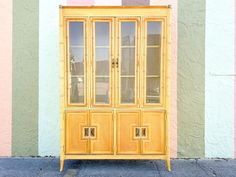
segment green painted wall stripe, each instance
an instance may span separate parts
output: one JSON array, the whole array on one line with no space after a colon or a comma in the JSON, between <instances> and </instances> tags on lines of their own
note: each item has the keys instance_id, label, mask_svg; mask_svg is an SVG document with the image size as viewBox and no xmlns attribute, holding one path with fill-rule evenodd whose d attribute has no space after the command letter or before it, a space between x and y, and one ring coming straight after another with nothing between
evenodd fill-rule
<instances>
[{"instance_id":1,"label":"green painted wall stripe","mask_svg":"<svg viewBox=\"0 0 236 177\"><path fill-rule=\"evenodd\" d=\"M205 103L205 34L205 0L200 0L196 1L192 0L178 0L178 47L177 80L177 104L178 112L177 114L178 118L177 122L178 126L178 157L204 157L205 146L204 143L204 119L205 109L204 111Z\"/></svg>"},{"instance_id":2,"label":"green painted wall stripe","mask_svg":"<svg viewBox=\"0 0 236 177\"><path fill-rule=\"evenodd\" d=\"M27 0L21 1L17 0L13 0L13 81L12 106L13 106L12 129L12 155L19 156L38 155L38 73L39 59L38 55L39 37L39 0Z\"/></svg>"}]
</instances>

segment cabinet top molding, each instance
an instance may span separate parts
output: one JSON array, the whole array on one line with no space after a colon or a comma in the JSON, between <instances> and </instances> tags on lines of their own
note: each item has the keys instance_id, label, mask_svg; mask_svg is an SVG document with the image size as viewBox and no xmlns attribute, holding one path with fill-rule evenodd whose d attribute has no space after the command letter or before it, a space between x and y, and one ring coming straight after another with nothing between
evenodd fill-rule
<instances>
[{"instance_id":1,"label":"cabinet top molding","mask_svg":"<svg viewBox=\"0 0 236 177\"><path fill-rule=\"evenodd\" d=\"M142 8L149 9L157 8L161 9L164 8L164 9L168 8L170 9L172 8L171 5L159 6L67 6L59 5L59 8L68 9L80 9L82 8L97 9L111 8L118 9L127 8L131 9L132 8L141 9L139 8L144 9Z\"/></svg>"},{"instance_id":2,"label":"cabinet top molding","mask_svg":"<svg viewBox=\"0 0 236 177\"><path fill-rule=\"evenodd\" d=\"M89 16L98 16L102 17L109 16L118 16L116 17L129 16L133 17L135 16L139 16L160 17L168 17L170 16L171 6L169 5L167 6L59 6L59 10L61 11L61 17L68 17L68 18L72 17Z\"/></svg>"}]
</instances>

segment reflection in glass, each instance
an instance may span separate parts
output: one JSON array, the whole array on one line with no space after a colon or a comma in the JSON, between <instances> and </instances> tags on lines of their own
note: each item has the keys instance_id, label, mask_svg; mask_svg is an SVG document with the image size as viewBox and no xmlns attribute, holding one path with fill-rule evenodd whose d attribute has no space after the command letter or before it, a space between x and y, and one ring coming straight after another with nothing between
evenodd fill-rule
<instances>
[{"instance_id":1,"label":"reflection in glass","mask_svg":"<svg viewBox=\"0 0 236 177\"><path fill-rule=\"evenodd\" d=\"M134 46L135 44L135 22L122 22L121 25L121 45L124 46Z\"/></svg>"},{"instance_id":2,"label":"reflection in glass","mask_svg":"<svg viewBox=\"0 0 236 177\"><path fill-rule=\"evenodd\" d=\"M71 75L83 75L84 73L84 49L82 48L77 48L71 47L70 50L70 67Z\"/></svg>"},{"instance_id":3,"label":"reflection in glass","mask_svg":"<svg viewBox=\"0 0 236 177\"><path fill-rule=\"evenodd\" d=\"M147 65L146 72L147 70L147 75L154 75L159 76L160 74L160 48L147 48L147 60L146 58Z\"/></svg>"},{"instance_id":4,"label":"reflection in glass","mask_svg":"<svg viewBox=\"0 0 236 177\"><path fill-rule=\"evenodd\" d=\"M109 29L109 24L110 26L109 22L95 22L95 45L98 46L109 46L109 34L110 30Z\"/></svg>"},{"instance_id":5,"label":"reflection in glass","mask_svg":"<svg viewBox=\"0 0 236 177\"><path fill-rule=\"evenodd\" d=\"M161 61L160 63L161 57L161 30L161 22L154 21L151 21L147 22L147 36L146 57L146 103L159 103L160 101L160 79Z\"/></svg>"},{"instance_id":6,"label":"reflection in glass","mask_svg":"<svg viewBox=\"0 0 236 177\"><path fill-rule=\"evenodd\" d=\"M121 103L134 103L135 101L135 78L133 77L122 77L121 80Z\"/></svg>"},{"instance_id":7,"label":"reflection in glass","mask_svg":"<svg viewBox=\"0 0 236 177\"><path fill-rule=\"evenodd\" d=\"M95 87L96 103L107 104L109 103L109 78L103 77L99 77L95 78Z\"/></svg>"},{"instance_id":8,"label":"reflection in glass","mask_svg":"<svg viewBox=\"0 0 236 177\"><path fill-rule=\"evenodd\" d=\"M96 59L96 75L102 75L109 76L109 65L110 53L110 49L108 48L96 48L96 55L95 53Z\"/></svg>"},{"instance_id":9,"label":"reflection in glass","mask_svg":"<svg viewBox=\"0 0 236 177\"><path fill-rule=\"evenodd\" d=\"M110 22L95 22L95 75L95 103L100 104L109 104L110 102L110 92L109 94L110 86L110 36Z\"/></svg>"},{"instance_id":10,"label":"reflection in glass","mask_svg":"<svg viewBox=\"0 0 236 177\"><path fill-rule=\"evenodd\" d=\"M70 46L75 46L75 45L79 46L83 46L84 44L84 37L83 35L84 31L83 26L83 22L70 22L69 25L69 34Z\"/></svg>"},{"instance_id":11,"label":"reflection in glass","mask_svg":"<svg viewBox=\"0 0 236 177\"><path fill-rule=\"evenodd\" d=\"M121 35L120 58L120 66L121 70L120 74L121 80L120 93L121 99L120 97L121 103L122 104L126 104L124 103L130 104L135 103L135 75L136 75L135 71L135 67L136 63L135 64L136 52L135 44L136 32L136 22L121 22L121 32L120 37Z\"/></svg>"},{"instance_id":12,"label":"reflection in glass","mask_svg":"<svg viewBox=\"0 0 236 177\"><path fill-rule=\"evenodd\" d=\"M69 62L70 60L69 66L70 74L69 72L70 79L69 77L70 82L69 86L70 92L70 103L84 103L84 52L84 26L83 22L69 22Z\"/></svg>"},{"instance_id":13,"label":"reflection in glass","mask_svg":"<svg viewBox=\"0 0 236 177\"><path fill-rule=\"evenodd\" d=\"M121 75L135 75L135 48L122 48L121 51Z\"/></svg>"},{"instance_id":14,"label":"reflection in glass","mask_svg":"<svg viewBox=\"0 0 236 177\"><path fill-rule=\"evenodd\" d=\"M161 22L147 22L147 45L160 45L161 43L160 44L161 40Z\"/></svg>"},{"instance_id":15,"label":"reflection in glass","mask_svg":"<svg viewBox=\"0 0 236 177\"><path fill-rule=\"evenodd\" d=\"M72 77L71 79L70 94L70 102L73 103L83 103L84 101L84 78L82 77Z\"/></svg>"},{"instance_id":16,"label":"reflection in glass","mask_svg":"<svg viewBox=\"0 0 236 177\"><path fill-rule=\"evenodd\" d=\"M146 102L149 103L159 103L160 101L160 79L158 78L153 78L149 77L151 78L146 78Z\"/></svg>"}]
</instances>

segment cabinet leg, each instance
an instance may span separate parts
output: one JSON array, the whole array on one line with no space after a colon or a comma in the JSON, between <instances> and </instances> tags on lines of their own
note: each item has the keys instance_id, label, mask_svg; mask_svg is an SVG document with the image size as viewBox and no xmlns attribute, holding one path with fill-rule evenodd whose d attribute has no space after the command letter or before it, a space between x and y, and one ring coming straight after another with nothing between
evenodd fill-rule
<instances>
[{"instance_id":1,"label":"cabinet leg","mask_svg":"<svg viewBox=\"0 0 236 177\"><path fill-rule=\"evenodd\" d=\"M168 171L170 172L171 171L170 158L168 158L167 160L166 158L166 163Z\"/></svg>"},{"instance_id":2,"label":"cabinet leg","mask_svg":"<svg viewBox=\"0 0 236 177\"><path fill-rule=\"evenodd\" d=\"M64 171L63 170L64 164L64 159L60 159L60 172Z\"/></svg>"}]
</instances>

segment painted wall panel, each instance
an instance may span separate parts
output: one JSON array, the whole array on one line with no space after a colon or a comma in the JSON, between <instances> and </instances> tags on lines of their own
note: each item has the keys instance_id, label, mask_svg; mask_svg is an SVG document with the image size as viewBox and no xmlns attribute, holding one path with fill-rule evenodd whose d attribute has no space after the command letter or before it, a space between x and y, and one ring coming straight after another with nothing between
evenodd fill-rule
<instances>
[{"instance_id":1,"label":"painted wall panel","mask_svg":"<svg viewBox=\"0 0 236 177\"><path fill-rule=\"evenodd\" d=\"M39 27L39 4L38 0L25 0L23 1L13 0L13 66L13 78L12 82L13 86L12 99L13 110L12 125L12 154L16 156L23 156L38 155L38 89L38 74L39 64L38 53L39 37L38 33Z\"/></svg>"},{"instance_id":2,"label":"painted wall panel","mask_svg":"<svg viewBox=\"0 0 236 177\"><path fill-rule=\"evenodd\" d=\"M94 5L94 0L67 0L67 5L70 6L89 6Z\"/></svg>"},{"instance_id":3,"label":"painted wall panel","mask_svg":"<svg viewBox=\"0 0 236 177\"><path fill-rule=\"evenodd\" d=\"M177 73L177 105L178 113L177 111L178 121L178 157L204 157L205 148L204 145L204 128L205 120L204 122L205 112L205 0L194 1L184 0L178 0L178 50Z\"/></svg>"},{"instance_id":4,"label":"painted wall panel","mask_svg":"<svg viewBox=\"0 0 236 177\"><path fill-rule=\"evenodd\" d=\"M0 0L0 20L1 24L0 31L0 103L1 107L0 116L1 121L0 128L0 143L1 141L0 150L0 156L10 156L11 154L11 140L12 133L11 135L12 115L12 13L13 15L12 6L12 0L4 1L6 0Z\"/></svg>"},{"instance_id":5,"label":"painted wall panel","mask_svg":"<svg viewBox=\"0 0 236 177\"><path fill-rule=\"evenodd\" d=\"M122 0L114 0L110 1L100 0L94 0L95 2L95 4L93 5L100 6L117 6L122 5Z\"/></svg>"},{"instance_id":6,"label":"painted wall panel","mask_svg":"<svg viewBox=\"0 0 236 177\"><path fill-rule=\"evenodd\" d=\"M205 148L206 157L234 157L234 139L233 135L234 127L234 75L234 8L234 0L219 1L210 0L206 2L206 51L205 55L206 63L205 67L206 71L206 76L205 83L206 87L205 108Z\"/></svg>"},{"instance_id":7,"label":"painted wall panel","mask_svg":"<svg viewBox=\"0 0 236 177\"><path fill-rule=\"evenodd\" d=\"M170 110L170 149L171 157L173 158L177 157L177 0L164 0L166 1L160 0L150 0L150 5L171 5L172 9L172 14L171 33L171 81L171 91Z\"/></svg>"},{"instance_id":8,"label":"painted wall panel","mask_svg":"<svg viewBox=\"0 0 236 177\"><path fill-rule=\"evenodd\" d=\"M49 1L45 0L40 0L39 9L40 14L39 19L39 132L38 136L39 142L39 155L44 156L49 155L58 156L59 154L60 131L59 130L60 123L59 110L59 90L60 86L59 79L59 68L60 70L59 61L59 5L65 5L67 0L53 0Z\"/></svg>"},{"instance_id":9,"label":"painted wall panel","mask_svg":"<svg viewBox=\"0 0 236 177\"><path fill-rule=\"evenodd\" d=\"M146 6L150 5L150 0L122 0L122 5L127 6L133 6L144 5L148 5Z\"/></svg>"}]
</instances>

